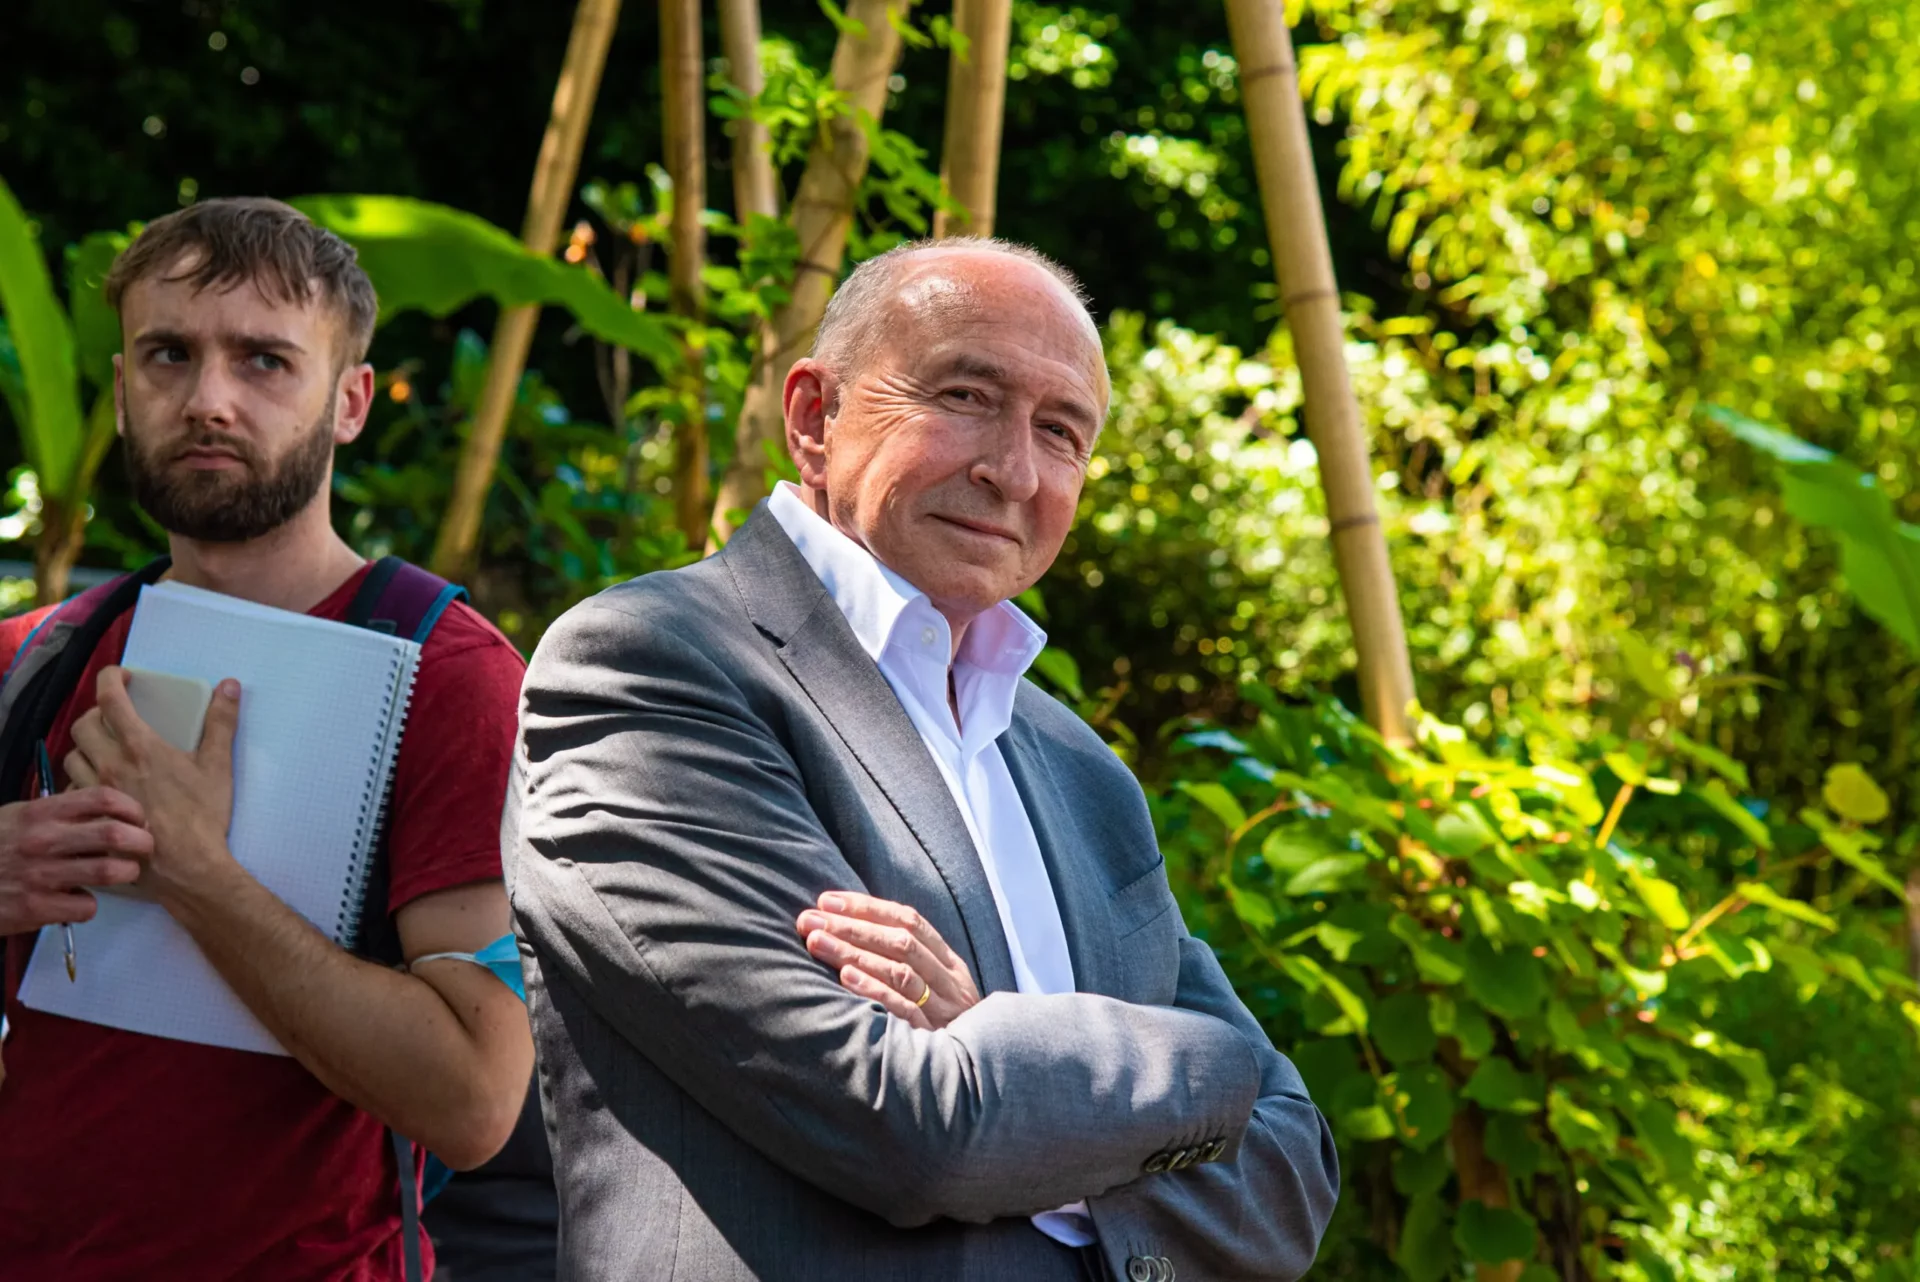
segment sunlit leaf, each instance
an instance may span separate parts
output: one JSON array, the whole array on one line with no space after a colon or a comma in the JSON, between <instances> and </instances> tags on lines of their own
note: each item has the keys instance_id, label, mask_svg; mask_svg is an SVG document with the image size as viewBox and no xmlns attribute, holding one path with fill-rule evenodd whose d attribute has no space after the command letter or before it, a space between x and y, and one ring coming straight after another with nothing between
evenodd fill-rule
<instances>
[{"instance_id":1,"label":"sunlit leaf","mask_svg":"<svg viewBox=\"0 0 1920 1282\"><path fill-rule=\"evenodd\" d=\"M1842 763L1828 768L1821 796L1835 812L1845 818L1864 825L1879 824L1890 814L1890 804L1886 794L1866 771L1854 763Z\"/></svg>"},{"instance_id":2,"label":"sunlit leaf","mask_svg":"<svg viewBox=\"0 0 1920 1282\"><path fill-rule=\"evenodd\" d=\"M1841 543L1843 569L1854 596L1864 610L1898 636L1911 649L1920 650L1920 527L1900 521L1876 479L1817 447L1719 406L1712 406L1705 412L1742 440L1770 456L1778 466L1786 509L1801 521L1836 535Z\"/></svg>"},{"instance_id":3,"label":"sunlit leaf","mask_svg":"<svg viewBox=\"0 0 1920 1282\"><path fill-rule=\"evenodd\" d=\"M1225 825L1229 832L1236 831L1246 823L1247 816L1242 806L1225 786L1211 781L1180 781L1176 786Z\"/></svg>"},{"instance_id":4,"label":"sunlit leaf","mask_svg":"<svg viewBox=\"0 0 1920 1282\"><path fill-rule=\"evenodd\" d=\"M1740 895L1755 904L1827 931L1838 930L1838 922L1805 903L1781 895L1765 884L1745 881L1736 888Z\"/></svg>"},{"instance_id":5,"label":"sunlit leaf","mask_svg":"<svg viewBox=\"0 0 1920 1282\"><path fill-rule=\"evenodd\" d=\"M664 370L677 367L680 358L669 325L659 317L636 309L588 270L530 252L507 232L470 213L401 196L327 195L299 198L289 203L354 245L379 295L382 318L406 309L442 317L478 298L490 298L503 307L542 303L566 308L586 331L608 343L629 348Z\"/></svg>"},{"instance_id":6,"label":"sunlit leaf","mask_svg":"<svg viewBox=\"0 0 1920 1282\"><path fill-rule=\"evenodd\" d=\"M1508 1059L1497 1056L1483 1060L1460 1092L1462 1096L1489 1109L1519 1113L1539 1111L1543 1102L1543 1088L1539 1075L1531 1073L1522 1074Z\"/></svg>"},{"instance_id":7,"label":"sunlit leaf","mask_svg":"<svg viewBox=\"0 0 1920 1282\"><path fill-rule=\"evenodd\" d=\"M20 372L27 412L18 424L25 453L47 493L63 494L72 480L82 453L85 430L78 394L73 333L67 315L54 293L53 282L27 216L4 181L0 181L0 306L5 312Z\"/></svg>"}]
</instances>

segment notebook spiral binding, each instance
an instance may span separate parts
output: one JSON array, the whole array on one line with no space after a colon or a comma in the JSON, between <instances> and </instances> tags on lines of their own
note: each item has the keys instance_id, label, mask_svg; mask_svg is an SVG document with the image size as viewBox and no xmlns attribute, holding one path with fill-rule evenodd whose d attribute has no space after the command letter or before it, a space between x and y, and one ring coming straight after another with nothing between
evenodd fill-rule
<instances>
[{"instance_id":1,"label":"notebook spiral binding","mask_svg":"<svg viewBox=\"0 0 1920 1282\"><path fill-rule=\"evenodd\" d=\"M377 846L382 835L392 795L398 748L409 712L418 653L417 646L408 654L394 657L392 669L392 694L387 707L386 730L379 754L370 762L356 820L353 857L341 903L334 939L349 952L361 945L361 928Z\"/></svg>"}]
</instances>

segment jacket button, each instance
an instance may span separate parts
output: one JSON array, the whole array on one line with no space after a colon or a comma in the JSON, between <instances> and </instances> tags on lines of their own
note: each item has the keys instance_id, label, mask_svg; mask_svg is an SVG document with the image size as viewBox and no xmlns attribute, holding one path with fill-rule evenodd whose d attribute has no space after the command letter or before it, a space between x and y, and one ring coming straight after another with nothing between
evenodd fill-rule
<instances>
[{"instance_id":1,"label":"jacket button","mask_svg":"<svg viewBox=\"0 0 1920 1282\"><path fill-rule=\"evenodd\" d=\"M1172 1155L1167 1151L1163 1150L1151 1156L1143 1165L1143 1169L1146 1173L1153 1174L1162 1173L1169 1169L1169 1165Z\"/></svg>"},{"instance_id":2,"label":"jacket button","mask_svg":"<svg viewBox=\"0 0 1920 1282\"><path fill-rule=\"evenodd\" d=\"M1169 1164L1169 1169L1175 1171L1183 1171L1192 1166L1200 1150L1194 1147L1184 1147L1175 1154Z\"/></svg>"},{"instance_id":3,"label":"jacket button","mask_svg":"<svg viewBox=\"0 0 1920 1282\"><path fill-rule=\"evenodd\" d=\"M1175 1267L1170 1258L1163 1256L1157 1261L1163 1271L1157 1282L1175 1282Z\"/></svg>"},{"instance_id":4,"label":"jacket button","mask_svg":"<svg viewBox=\"0 0 1920 1282\"><path fill-rule=\"evenodd\" d=\"M1156 1276L1159 1271L1154 1262L1145 1257L1133 1256L1127 1262L1127 1273L1129 1282L1157 1282Z\"/></svg>"},{"instance_id":5,"label":"jacket button","mask_svg":"<svg viewBox=\"0 0 1920 1282\"><path fill-rule=\"evenodd\" d=\"M1201 1154L1200 1161L1205 1162L1214 1162L1219 1160L1224 1154L1225 1149L1224 1142L1218 1138L1208 1142L1204 1147Z\"/></svg>"}]
</instances>

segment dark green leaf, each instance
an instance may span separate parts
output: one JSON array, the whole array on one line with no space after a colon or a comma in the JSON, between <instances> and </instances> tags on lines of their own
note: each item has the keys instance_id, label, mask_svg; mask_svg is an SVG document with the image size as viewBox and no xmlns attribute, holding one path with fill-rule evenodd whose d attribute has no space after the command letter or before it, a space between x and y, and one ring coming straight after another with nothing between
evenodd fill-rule
<instances>
[{"instance_id":1,"label":"dark green leaf","mask_svg":"<svg viewBox=\"0 0 1920 1282\"><path fill-rule=\"evenodd\" d=\"M1401 1137L1412 1147L1422 1148L1437 1144L1447 1135L1454 1108L1454 1095L1442 1071L1436 1066L1429 1064L1422 1067L1404 1070L1394 1077L1394 1088L1400 1097L1400 1118L1405 1126Z\"/></svg>"},{"instance_id":2,"label":"dark green leaf","mask_svg":"<svg viewBox=\"0 0 1920 1282\"><path fill-rule=\"evenodd\" d=\"M1496 1112L1487 1115L1483 1142L1487 1156L1505 1167L1510 1177L1520 1181L1528 1180L1543 1167L1546 1149L1534 1136L1530 1123L1520 1115Z\"/></svg>"},{"instance_id":3,"label":"dark green leaf","mask_svg":"<svg viewBox=\"0 0 1920 1282\"><path fill-rule=\"evenodd\" d=\"M1438 1042L1431 1023L1427 996L1419 990L1406 990L1385 997L1377 1003L1371 1023L1376 1047L1392 1064L1401 1065L1425 1062L1432 1057Z\"/></svg>"},{"instance_id":4,"label":"dark green leaf","mask_svg":"<svg viewBox=\"0 0 1920 1282\"><path fill-rule=\"evenodd\" d=\"M1440 1282L1451 1273L1456 1253L1446 1207L1437 1194L1413 1197L1403 1222L1395 1262L1412 1282Z\"/></svg>"},{"instance_id":5,"label":"dark green leaf","mask_svg":"<svg viewBox=\"0 0 1920 1282\"><path fill-rule=\"evenodd\" d=\"M1530 1258L1534 1250L1536 1233L1533 1221L1511 1209L1490 1207L1478 1200L1461 1203L1455 1228L1455 1240L1470 1259L1484 1263Z\"/></svg>"},{"instance_id":6,"label":"dark green leaf","mask_svg":"<svg viewBox=\"0 0 1920 1282\"><path fill-rule=\"evenodd\" d=\"M1541 1080L1537 1074L1521 1072L1505 1057L1494 1056L1483 1060L1460 1093L1464 1097L1493 1110L1520 1113L1537 1111L1542 1106L1543 1092Z\"/></svg>"},{"instance_id":7,"label":"dark green leaf","mask_svg":"<svg viewBox=\"0 0 1920 1282\"><path fill-rule=\"evenodd\" d=\"M1458 942L1425 930L1411 916L1397 913L1389 922L1390 932L1407 944L1422 978L1432 983L1451 985L1460 982L1465 972L1464 953Z\"/></svg>"},{"instance_id":8,"label":"dark green leaf","mask_svg":"<svg viewBox=\"0 0 1920 1282\"><path fill-rule=\"evenodd\" d=\"M74 329L77 365L80 373L100 392L111 392L113 384L112 357L121 351L121 329L118 316L105 300L104 280L114 261L132 240L128 234L103 232L90 235L67 252L68 299Z\"/></svg>"},{"instance_id":9,"label":"dark green leaf","mask_svg":"<svg viewBox=\"0 0 1920 1282\"><path fill-rule=\"evenodd\" d=\"M1465 960L1465 979L1468 990L1487 1009L1510 1019L1525 1018L1538 1010L1546 995L1546 985L1539 962L1529 954L1517 949L1501 953L1483 939L1476 939L1467 944Z\"/></svg>"},{"instance_id":10,"label":"dark green leaf","mask_svg":"<svg viewBox=\"0 0 1920 1282\"><path fill-rule=\"evenodd\" d=\"M1420 1148L1402 1146L1396 1149L1392 1162L1393 1181L1396 1189L1409 1198L1419 1198L1438 1194L1452 1171L1450 1153L1445 1145L1435 1144Z\"/></svg>"}]
</instances>

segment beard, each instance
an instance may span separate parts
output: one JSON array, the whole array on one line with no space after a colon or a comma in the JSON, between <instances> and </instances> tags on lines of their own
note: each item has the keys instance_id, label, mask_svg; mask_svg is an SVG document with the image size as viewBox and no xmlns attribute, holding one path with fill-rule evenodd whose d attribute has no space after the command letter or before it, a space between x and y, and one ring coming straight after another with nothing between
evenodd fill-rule
<instances>
[{"instance_id":1,"label":"beard","mask_svg":"<svg viewBox=\"0 0 1920 1282\"><path fill-rule=\"evenodd\" d=\"M333 452L334 411L331 407L278 460L264 460L253 444L236 437L201 431L151 452L140 444L143 435L128 413L124 455L126 473L135 501L168 533L201 542L236 543L253 540L281 527L306 508L320 492L329 475ZM235 454L242 467L226 471L203 471L181 466L186 451L212 446Z\"/></svg>"}]
</instances>

